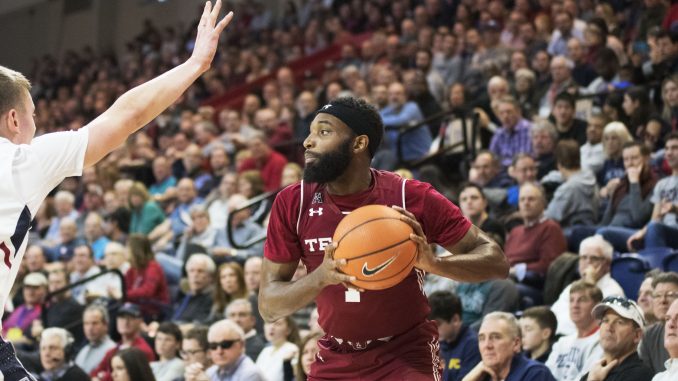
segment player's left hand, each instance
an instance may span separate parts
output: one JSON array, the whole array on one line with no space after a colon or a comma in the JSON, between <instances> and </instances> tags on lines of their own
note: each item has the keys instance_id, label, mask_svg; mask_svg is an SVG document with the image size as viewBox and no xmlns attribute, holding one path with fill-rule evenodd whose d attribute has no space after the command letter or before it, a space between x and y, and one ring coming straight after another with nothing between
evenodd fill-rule
<instances>
[{"instance_id":1,"label":"player's left hand","mask_svg":"<svg viewBox=\"0 0 678 381\"><path fill-rule=\"evenodd\" d=\"M206 2L203 13L199 22L193 51L190 60L195 60L204 72L209 68L214 57L218 44L220 35L226 26L229 24L233 17L233 12L229 12L223 19L217 23L218 16L221 9L221 0L216 0L213 9L211 1Z\"/></svg>"},{"instance_id":2,"label":"player's left hand","mask_svg":"<svg viewBox=\"0 0 678 381\"><path fill-rule=\"evenodd\" d=\"M410 239L416 243L418 255L414 266L429 273L434 267L437 260L436 256L428 242L420 224L412 213L398 206L394 206L391 207L402 214L401 219L412 227L414 233L410 235Z\"/></svg>"}]
</instances>

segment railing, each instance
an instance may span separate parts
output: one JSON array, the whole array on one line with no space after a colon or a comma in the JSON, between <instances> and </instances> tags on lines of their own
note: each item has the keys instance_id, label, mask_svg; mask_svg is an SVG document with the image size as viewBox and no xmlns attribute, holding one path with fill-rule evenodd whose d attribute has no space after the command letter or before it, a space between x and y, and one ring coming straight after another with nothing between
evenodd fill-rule
<instances>
[{"instance_id":1,"label":"railing","mask_svg":"<svg viewBox=\"0 0 678 381\"><path fill-rule=\"evenodd\" d=\"M122 295L120 299L115 303L106 305L106 307L109 311L117 308L124 303L127 297L127 292L123 274L118 269L106 269L98 273L70 284L62 288L48 293L43 304L42 312L43 322L45 319L45 315L47 312L47 308L43 308L45 304L49 303L52 297L69 291L76 287L86 284L93 280L105 275L112 274L116 275L120 279ZM61 328L69 330L81 324L83 320L81 316L81 318L71 322L70 322Z\"/></svg>"},{"instance_id":2,"label":"railing","mask_svg":"<svg viewBox=\"0 0 678 381\"><path fill-rule=\"evenodd\" d=\"M475 158L476 150L475 143L478 138L478 127L479 115L476 113L470 114L467 110L453 109L435 114L417 123L401 126L392 126L386 127L386 130L398 130L399 132L396 144L398 162L400 167L411 169L419 167L446 155L453 150L462 147L464 158L471 159ZM460 119L462 124L462 131L463 141L451 145L445 146L444 135L441 136L441 141L437 151L419 159L407 161L403 156L403 145L407 135L421 128L429 128L428 125L432 122L439 119L443 120L443 123L449 123L456 118ZM470 117L472 120L471 139L468 138L467 121ZM449 116L454 116L454 119L448 119Z\"/></svg>"},{"instance_id":3,"label":"railing","mask_svg":"<svg viewBox=\"0 0 678 381\"><path fill-rule=\"evenodd\" d=\"M281 189L277 189L279 190L264 193L260 195L256 196L251 199L243 206L230 212L227 219L226 227L226 231L230 244L236 249L246 249L266 239L266 230L260 236L254 237L247 241L248 242L240 243L235 241L232 225L232 219L234 215L243 210L249 209L253 206L258 204L265 200L275 198L275 197Z\"/></svg>"},{"instance_id":4,"label":"railing","mask_svg":"<svg viewBox=\"0 0 678 381\"><path fill-rule=\"evenodd\" d=\"M115 269L106 269L96 274L73 283L71 283L65 287L48 293L46 299L47 300L54 296L68 291L74 288L89 282L95 279L107 274L112 273L118 276L120 280L121 284L122 295L121 300L126 300L127 295L126 292L126 288L123 274L119 270Z\"/></svg>"}]
</instances>

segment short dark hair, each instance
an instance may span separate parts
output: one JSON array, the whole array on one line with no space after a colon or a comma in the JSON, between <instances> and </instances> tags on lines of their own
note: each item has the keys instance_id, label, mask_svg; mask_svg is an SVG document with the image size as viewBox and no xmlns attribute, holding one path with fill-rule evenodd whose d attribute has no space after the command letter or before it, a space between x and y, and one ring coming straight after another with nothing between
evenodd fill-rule
<instances>
[{"instance_id":1,"label":"short dark hair","mask_svg":"<svg viewBox=\"0 0 678 381\"><path fill-rule=\"evenodd\" d=\"M462 184L462 185L459 189L459 194L460 194L464 191L469 188L477 189L483 199L486 199L486 196L484 194L481 186L475 183L471 182L467 182Z\"/></svg>"},{"instance_id":2,"label":"short dark hair","mask_svg":"<svg viewBox=\"0 0 678 381\"><path fill-rule=\"evenodd\" d=\"M463 311L460 299L453 293L449 291L437 291L428 296L429 304L432 310L429 314L429 319L433 320L438 319L450 322L454 316L457 315L461 317Z\"/></svg>"},{"instance_id":3,"label":"short dark hair","mask_svg":"<svg viewBox=\"0 0 678 381\"><path fill-rule=\"evenodd\" d=\"M670 140L678 140L678 131L673 131L666 135L664 141L667 142Z\"/></svg>"},{"instance_id":4,"label":"short dark hair","mask_svg":"<svg viewBox=\"0 0 678 381\"><path fill-rule=\"evenodd\" d=\"M569 170L573 170L580 169L581 165L580 153L580 149L579 145L576 140L570 139L566 139L558 142L555 148L555 153L556 163L564 168Z\"/></svg>"},{"instance_id":5,"label":"short dark hair","mask_svg":"<svg viewBox=\"0 0 678 381\"><path fill-rule=\"evenodd\" d=\"M94 257L93 249L92 248L89 244L85 243L81 243L77 245L76 245L75 249L82 247L85 247L87 250L89 254L89 257L93 259Z\"/></svg>"},{"instance_id":6,"label":"short dark hair","mask_svg":"<svg viewBox=\"0 0 678 381\"><path fill-rule=\"evenodd\" d=\"M650 149L645 143L638 141L632 141L624 144L622 150L628 149L629 148L638 147L642 156L647 157L649 157L652 153Z\"/></svg>"},{"instance_id":7,"label":"short dark hair","mask_svg":"<svg viewBox=\"0 0 678 381\"><path fill-rule=\"evenodd\" d=\"M536 306L528 308L524 311L522 317L525 318L530 318L535 320L541 329L547 328L551 329L551 335L549 339L553 340L555 337L557 329L557 319L555 315L548 306Z\"/></svg>"},{"instance_id":8,"label":"short dark hair","mask_svg":"<svg viewBox=\"0 0 678 381\"><path fill-rule=\"evenodd\" d=\"M559 102L566 102L573 108L575 108L576 101L574 95L573 95L566 91L565 91L558 93L555 99L553 104L555 105Z\"/></svg>"},{"instance_id":9,"label":"short dark hair","mask_svg":"<svg viewBox=\"0 0 678 381\"><path fill-rule=\"evenodd\" d=\"M181 343L182 339L183 336L181 331L177 325L175 323L171 322L163 322L158 326L158 330L157 332L173 336L178 343Z\"/></svg>"},{"instance_id":10,"label":"short dark hair","mask_svg":"<svg viewBox=\"0 0 678 381\"><path fill-rule=\"evenodd\" d=\"M204 326L195 326L189 330L183 338L185 340L196 340L201 348L206 352L208 348L208 340L207 336L208 332L208 327Z\"/></svg>"},{"instance_id":11,"label":"short dark hair","mask_svg":"<svg viewBox=\"0 0 678 381\"><path fill-rule=\"evenodd\" d=\"M671 283L677 286L678 286L678 273L674 272L670 271L672 272L664 272L659 274L655 277L654 278L652 282L652 287L655 288L658 284L663 283Z\"/></svg>"}]
</instances>

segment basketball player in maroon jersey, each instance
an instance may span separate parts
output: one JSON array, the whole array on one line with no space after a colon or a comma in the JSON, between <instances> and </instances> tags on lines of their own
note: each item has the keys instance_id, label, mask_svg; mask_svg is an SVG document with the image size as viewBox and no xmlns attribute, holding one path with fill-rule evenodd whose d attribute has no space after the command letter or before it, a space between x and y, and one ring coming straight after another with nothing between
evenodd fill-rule
<instances>
[{"instance_id":1,"label":"basketball player in maroon jersey","mask_svg":"<svg viewBox=\"0 0 678 381\"><path fill-rule=\"evenodd\" d=\"M424 276L427 272L466 282L476 282L508 276L508 264L499 246L461 214L460 210L428 184L413 180L405 180L392 173L370 168L370 162L383 137L383 123L376 109L361 99L339 98L320 108L310 127L310 134L304 141L306 164L303 181L282 190L275 199L269 222L259 299L260 312L266 321L274 321L292 313L315 300L318 306L319 323L326 333L318 343L320 351L311 369L310 380L440 380L438 336L435 323L427 320L429 308L423 289ZM344 215L368 203L392 206L402 213L402 220L410 224L416 232L410 237L418 246L419 255L414 269L401 283L388 289L377 291L348 289L345 285L355 278L337 271L346 260L333 260L332 236L337 225ZM437 258L430 248L429 241L441 245L454 255ZM310 271L308 275L295 281L291 281L300 259Z\"/></svg>"}]
</instances>

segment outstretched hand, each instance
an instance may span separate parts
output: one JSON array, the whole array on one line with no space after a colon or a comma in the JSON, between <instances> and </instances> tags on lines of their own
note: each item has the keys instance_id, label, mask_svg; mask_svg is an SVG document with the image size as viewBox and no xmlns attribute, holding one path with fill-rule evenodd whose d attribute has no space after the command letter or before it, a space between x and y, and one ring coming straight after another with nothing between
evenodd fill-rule
<instances>
[{"instance_id":1,"label":"outstretched hand","mask_svg":"<svg viewBox=\"0 0 678 381\"><path fill-rule=\"evenodd\" d=\"M199 22L193 52L190 58L199 64L203 71L206 71L210 66L215 54L218 45L220 34L233 18L233 12L230 12L217 23L218 16L221 9L221 0L216 0L213 9L211 1L206 2L203 13Z\"/></svg>"}]
</instances>

